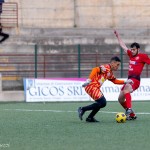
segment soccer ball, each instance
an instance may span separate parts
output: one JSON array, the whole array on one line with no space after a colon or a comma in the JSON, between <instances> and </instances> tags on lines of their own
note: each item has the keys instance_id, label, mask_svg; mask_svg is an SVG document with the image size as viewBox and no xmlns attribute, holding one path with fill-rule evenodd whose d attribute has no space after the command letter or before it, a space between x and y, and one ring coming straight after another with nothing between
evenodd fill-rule
<instances>
[{"instance_id":1,"label":"soccer ball","mask_svg":"<svg viewBox=\"0 0 150 150\"><path fill-rule=\"evenodd\" d=\"M119 123L125 123L126 121L126 117L125 113L121 112L120 112L116 114L116 122Z\"/></svg>"}]
</instances>

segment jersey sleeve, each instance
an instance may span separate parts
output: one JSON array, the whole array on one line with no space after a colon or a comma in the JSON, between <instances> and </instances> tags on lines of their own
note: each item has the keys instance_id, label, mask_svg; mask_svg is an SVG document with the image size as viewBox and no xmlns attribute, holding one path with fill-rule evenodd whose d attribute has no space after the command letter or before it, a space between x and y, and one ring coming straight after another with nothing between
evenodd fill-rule
<instances>
[{"instance_id":1,"label":"jersey sleeve","mask_svg":"<svg viewBox=\"0 0 150 150\"><path fill-rule=\"evenodd\" d=\"M96 67L94 68L93 68L89 76L89 80L90 78L92 80L96 74L101 72L100 67Z\"/></svg>"},{"instance_id":2,"label":"jersey sleeve","mask_svg":"<svg viewBox=\"0 0 150 150\"><path fill-rule=\"evenodd\" d=\"M129 48L127 51L127 54L130 58L132 55L131 50Z\"/></svg>"},{"instance_id":3,"label":"jersey sleeve","mask_svg":"<svg viewBox=\"0 0 150 150\"><path fill-rule=\"evenodd\" d=\"M147 64L150 65L150 59L147 54L143 54L142 57L142 61Z\"/></svg>"},{"instance_id":4,"label":"jersey sleeve","mask_svg":"<svg viewBox=\"0 0 150 150\"><path fill-rule=\"evenodd\" d=\"M125 83L125 81L124 80L114 79L109 81L113 82L115 84L121 84L121 85Z\"/></svg>"},{"instance_id":5,"label":"jersey sleeve","mask_svg":"<svg viewBox=\"0 0 150 150\"><path fill-rule=\"evenodd\" d=\"M115 84L124 84L124 80L122 80L116 79L116 78L113 73L112 74L109 78L108 80L114 83Z\"/></svg>"}]
</instances>

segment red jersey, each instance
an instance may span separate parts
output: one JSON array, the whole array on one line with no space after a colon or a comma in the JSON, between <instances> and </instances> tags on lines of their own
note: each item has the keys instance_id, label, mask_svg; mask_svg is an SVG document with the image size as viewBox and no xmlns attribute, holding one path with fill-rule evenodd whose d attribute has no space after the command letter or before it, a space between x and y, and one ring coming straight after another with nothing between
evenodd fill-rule
<instances>
[{"instance_id":1,"label":"red jersey","mask_svg":"<svg viewBox=\"0 0 150 150\"><path fill-rule=\"evenodd\" d=\"M132 56L132 54L130 50L127 50L127 54L128 54L130 60L129 62L129 66L128 77L140 77L142 71L145 64L146 62L146 64L150 64L150 60L147 54L142 53L138 53L136 56Z\"/></svg>"}]
</instances>

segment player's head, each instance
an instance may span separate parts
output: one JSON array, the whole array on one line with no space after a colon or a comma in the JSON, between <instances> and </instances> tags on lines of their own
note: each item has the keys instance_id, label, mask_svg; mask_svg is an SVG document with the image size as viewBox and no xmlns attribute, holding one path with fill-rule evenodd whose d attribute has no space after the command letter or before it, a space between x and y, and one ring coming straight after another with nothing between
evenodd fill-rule
<instances>
[{"instance_id":1,"label":"player's head","mask_svg":"<svg viewBox=\"0 0 150 150\"><path fill-rule=\"evenodd\" d=\"M137 43L135 42L131 44L130 47L132 55L132 56L136 56L138 53L140 49L140 45Z\"/></svg>"},{"instance_id":2,"label":"player's head","mask_svg":"<svg viewBox=\"0 0 150 150\"><path fill-rule=\"evenodd\" d=\"M117 71L120 65L121 61L119 57L115 56L116 57L112 57L110 61L111 69L112 70L116 71L116 69Z\"/></svg>"}]
</instances>

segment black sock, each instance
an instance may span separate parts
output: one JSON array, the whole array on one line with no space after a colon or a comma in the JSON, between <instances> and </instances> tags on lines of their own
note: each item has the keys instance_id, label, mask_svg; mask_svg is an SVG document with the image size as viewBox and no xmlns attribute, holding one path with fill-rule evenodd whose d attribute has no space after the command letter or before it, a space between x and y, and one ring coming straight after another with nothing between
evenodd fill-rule
<instances>
[{"instance_id":1,"label":"black sock","mask_svg":"<svg viewBox=\"0 0 150 150\"><path fill-rule=\"evenodd\" d=\"M97 102L93 104L95 104L95 107L93 107L92 111L89 115L88 118L93 118L100 109L101 108L105 107L106 105L106 100L104 96L99 99L95 101Z\"/></svg>"},{"instance_id":2,"label":"black sock","mask_svg":"<svg viewBox=\"0 0 150 150\"><path fill-rule=\"evenodd\" d=\"M93 118L100 109L101 108L96 108L98 109L94 109L89 115L88 118Z\"/></svg>"},{"instance_id":3,"label":"black sock","mask_svg":"<svg viewBox=\"0 0 150 150\"><path fill-rule=\"evenodd\" d=\"M82 107L82 110L85 111L93 110L98 108L99 107L97 103L93 103L93 104L86 106Z\"/></svg>"}]
</instances>

